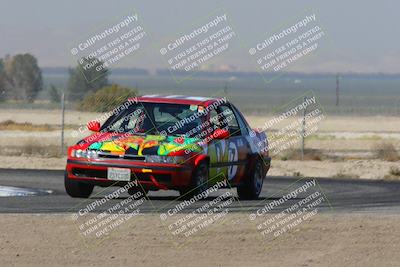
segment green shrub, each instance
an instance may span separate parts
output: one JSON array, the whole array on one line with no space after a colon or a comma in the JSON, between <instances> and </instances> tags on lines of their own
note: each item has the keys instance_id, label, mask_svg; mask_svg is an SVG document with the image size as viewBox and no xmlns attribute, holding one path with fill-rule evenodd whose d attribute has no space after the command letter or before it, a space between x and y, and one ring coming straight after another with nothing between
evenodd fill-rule
<instances>
[{"instance_id":1,"label":"green shrub","mask_svg":"<svg viewBox=\"0 0 400 267\"><path fill-rule=\"evenodd\" d=\"M60 103L61 101L61 96L58 89L53 85L50 85L49 94L49 95L51 102L56 103Z\"/></svg>"},{"instance_id":2,"label":"green shrub","mask_svg":"<svg viewBox=\"0 0 400 267\"><path fill-rule=\"evenodd\" d=\"M301 151L298 149L290 149L288 150L287 150L282 154L280 158L282 161L291 160L301 160ZM313 149L305 149L304 151L304 155L303 159L306 160L313 160L320 161L323 159L323 155L322 154L319 150Z\"/></svg>"},{"instance_id":3,"label":"green shrub","mask_svg":"<svg viewBox=\"0 0 400 267\"><path fill-rule=\"evenodd\" d=\"M396 176L400 176L400 168L399 168L395 166L391 166L389 173L391 175Z\"/></svg>"},{"instance_id":4,"label":"green shrub","mask_svg":"<svg viewBox=\"0 0 400 267\"><path fill-rule=\"evenodd\" d=\"M383 142L378 144L374 146L375 154L376 158L387 161L396 161L400 158L398 153L395 147L392 143L387 143Z\"/></svg>"},{"instance_id":5,"label":"green shrub","mask_svg":"<svg viewBox=\"0 0 400 267\"><path fill-rule=\"evenodd\" d=\"M78 109L83 111L98 112L106 112L111 110L117 107L123 103L129 98L134 97L138 95L138 91L134 89L129 88L120 86L115 84L108 86L104 87L93 93L88 94L80 104Z\"/></svg>"}]
</instances>

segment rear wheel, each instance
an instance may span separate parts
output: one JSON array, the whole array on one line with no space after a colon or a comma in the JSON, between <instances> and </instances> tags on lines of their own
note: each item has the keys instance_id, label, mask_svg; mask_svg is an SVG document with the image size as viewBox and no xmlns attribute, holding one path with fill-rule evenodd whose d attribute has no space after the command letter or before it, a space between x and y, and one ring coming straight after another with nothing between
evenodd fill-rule
<instances>
[{"instance_id":1,"label":"rear wheel","mask_svg":"<svg viewBox=\"0 0 400 267\"><path fill-rule=\"evenodd\" d=\"M68 177L66 172L65 174L64 181L65 189L68 195L75 198L88 198L91 194L93 191L94 186L92 185L73 180L69 178Z\"/></svg>"},{"instance_id":2,"label":"rear wheel","mask_svg":"<svg viewBox=\"0 0 400 267\"><path fill-rule=\"evenodd\" d=\"M246 200L257 199L259 196L261 192L263 184L264 177L264 173L262 164L260 160L257 160L253 170L251 171L250 176L245 180L243 184L237 187L237 191L239 198L239 199Z\"/></svg>"},{"instance_id":3,"label":"rear wheel","mask_svg":"<svg viewBox=\"0 0 400 267\"><path fill-rule=\"evenodd\" d=\"M182 198L187 199L199 194L208 189L208 185L209 169L207 163L205 162L201 162L194 172L192 177L192 181L190 186L186 188L182 189L179 190L180 194Z\"/></svg>"}]
</instances>

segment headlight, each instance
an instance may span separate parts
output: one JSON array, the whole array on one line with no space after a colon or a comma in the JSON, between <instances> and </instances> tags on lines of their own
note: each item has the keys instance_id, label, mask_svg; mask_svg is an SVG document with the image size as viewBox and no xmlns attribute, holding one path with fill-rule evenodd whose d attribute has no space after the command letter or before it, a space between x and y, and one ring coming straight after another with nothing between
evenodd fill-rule
<instances>
[{"instance_id":1,"label":"headlight","mask_svg":"<svg viewBox=\"0 0 400 267\"><path fill-rule=\"evenodd\" d=\"M94 150L83 150L77 149L79 150L72 150L71 153L71 157L82 158L87 158L94 159L98 158L98 152Z\"/></svg>"},{"instance_id":2,"label":"headlight","mask_svg":"<svg viewBox=\"0 0 400 267\"><path fill-rule=\"evenodd\" d=\"M97 159L98 157L98 151L92 150L88 150L87 153L87 157L93 159Z\"/></svg>"},{"instance_id":3,"label":"headlight","mask_svg":"<svg viewBox=\"0 0 400 267\"><path fill-rule=\"evenodd\" d=\"M181 156L165 156L151 155L147 155L146 158L146 162L156 163L160 163L177 164L181 164L185 162L186 161L185 157Z\"/></svg>"}]
</instances>

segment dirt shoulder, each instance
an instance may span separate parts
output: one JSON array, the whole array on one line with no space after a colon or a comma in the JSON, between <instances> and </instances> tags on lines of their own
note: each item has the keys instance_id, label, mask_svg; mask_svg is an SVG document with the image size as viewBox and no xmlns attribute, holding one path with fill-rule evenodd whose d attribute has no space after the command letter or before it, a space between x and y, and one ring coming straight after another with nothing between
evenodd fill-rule
<instances>
[{"instance_id":1,"label":"dirt shoulder","mask_svg":"<svg viewBox=\"0 0 400 267\"><path fill-rule=\"evenodd\" d=\"M319 127L319 131L326 132L339 132L343 131L350 132L397 132L400 127L400 120L398 116L327 116L321 123ZM12 120L19 123L23 123L42 124L59 125L61 121L61 110L29 109L0 109L0 121ZM95 113L67 110L65 116L65 123L73 125L85 125L88 121L100 118L104 114L100 113ZM252 127L263 127L265 123L272 119L274 115L256 116L245 114L248 121Z\"/></svg>"},{"instance_id":2,"label":"dirt shoulder","mask_svg":"<svg viewBox=\"0 0 400 267\"><path fill-rule=\"evenodd\" d=\"M275 176L295 176L318 177L348 178L361 179L384 179L385 175L388 175L392 166L398 166L398 162L390 162L378 160L362 160L332 161L327 160L323 161L276 160L273 160L268 175ZM65 168L67 158L45 158L29 156L0 156L0 168L21 169L41 169L64 170Z\"/></svg>"},{"instance_id":3,"label":"dirt shoulder","mask_svg":"<svg viewBox=\"0 0 400 267\"><path fill-rule=\"evenodd\" d=\"M1 214L0 221L2 226L0 248L0 255L3 266L25 265L34 266L82 265L89 266L105 265L166 266L297 266L396 266L400 260L399 248L400 228L398 227L399 215L340 215L318 214L273 241L265 242L245 214L228 214L225 220L193 236L180 248L176 248L174 241L180 244L184 240L177 240L169 233L156 214L141 215L131 219L116 229L101 243L87 248L68 215L9 215Z\"/></svg>"}]
</instances>

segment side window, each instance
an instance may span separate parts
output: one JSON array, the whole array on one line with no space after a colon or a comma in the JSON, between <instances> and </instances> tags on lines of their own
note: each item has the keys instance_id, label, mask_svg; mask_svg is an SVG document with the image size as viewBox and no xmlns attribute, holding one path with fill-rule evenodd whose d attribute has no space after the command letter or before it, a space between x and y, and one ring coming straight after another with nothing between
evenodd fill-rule
<instances>
[{"instance_id":1,"label":"side window","mask_svg":"<svg viewBox=\"0 0 400 267\"><path fill-rule=\"evenodd\" d=\"M248 132L252 130L251 129L247 122L244 118L242 114L240 113L236 107L232 105L232 108L235 114L239 124L240 130L241 128L242 135L246 135L250 133Z\"/></svg>"},{"instance_id":2,"label":"side window","mask_svg":"<svg viewBox=\"0 0 400 267\"><path fill-rule=\"evenodd\" d=\"M223 105L225 106L220 106L219 109L222 119L222 123L224 127L227 127L229 132L230 132L231 136L239 136L242 134L239 126L238 121L232 109L228 106Z\"/></svg>"},{"instance_id":3,"label":"side window","mask_svg":"<svg viewBox=\"0 0 400 267\"><path fill-rule=\"evenodd\" d=\"M210 112L210 120L213 126L216 126L216 128L222 128L224 127L221 122L221 119L218 114L216 110L214 109L213 108Z\"/></svg>"}]
</instances>

